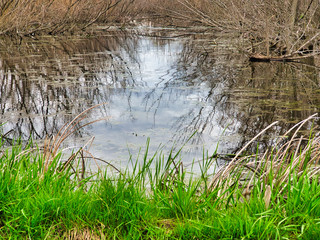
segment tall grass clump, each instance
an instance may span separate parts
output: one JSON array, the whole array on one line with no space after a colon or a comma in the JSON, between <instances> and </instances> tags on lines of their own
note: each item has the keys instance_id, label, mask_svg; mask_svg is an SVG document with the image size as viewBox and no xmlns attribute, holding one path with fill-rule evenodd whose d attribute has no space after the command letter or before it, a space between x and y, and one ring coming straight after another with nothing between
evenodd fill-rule
<instances>
[{"instance_id":1,"label":"tall grass clump","mask_svg":"<svg viewBox=\"0 0 320 240\"><path fill-rule=\"evenodd\" d=\"M9 149L1 144L0 167L0 212L1 216L0 235L5 238L58 239L175 239L319 239L320 208L319 163L319 153L320 135L315 129L306 137L301 136L301 129L315 119L314 115L292 127L283 137L276 140L273 147L260 153L244 154L247 145L231 159L219 168L217 162L219 156L217 152L211 156L205 156L202 161L193 163L189 169L184 165L180 150L170 152L166 158L162 152L149 153L147 142L145 153L135 161L132 156L128 168L114 171L113 166L107 165L104 170L89 174L83 169L85 154L73 155L65 160L59 151L49 157L44 152L44 148L39 148L31 143L24 147L17 141ZM266 132L272 130L274 123L249 142L248 146Z\"/></svg>"}]
</instances>

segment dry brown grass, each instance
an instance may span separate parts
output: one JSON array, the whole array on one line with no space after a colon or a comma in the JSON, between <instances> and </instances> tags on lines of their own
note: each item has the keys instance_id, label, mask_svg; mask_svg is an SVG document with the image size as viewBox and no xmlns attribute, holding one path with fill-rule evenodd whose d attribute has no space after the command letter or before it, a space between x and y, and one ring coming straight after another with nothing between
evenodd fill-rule
<instances>
[{"instance_id":1,"label":"dry brown grass","mask_svg":"<svg viewBox=\"0 0 320 240\"><path fill-rule=\"evenodd\" d=\"M230 0L165 0L163 1L151 0L144 7L144 11L159 18L170 17L175 20L173 24L182 25L188 25L196 23L202 25L209 26L218 31L229 31L238 32L243 37L247 39L251 42L251 47L247 50L252 53L258 52L267 56L282 55L288 57L301 55L313 56L319 54L320 50L320 23L319 19L320 15L320 2L312 0L287 0L283 1L271 0L242 1ZM143 0L136 0L142 3Z\"/></svg>"},{"instance_id":2,"label":"dry brown grass","mask_svg":"<svg viewBox=\"0 0 320 240\"><path fill-rule=\"evenodd\" d=\"M286 132L283 137L279 138L273 149L269 149L260 154L242 157L239 157L246 147L267 130L274 126L277 122L274 123L269 126L244 146L232 160L217 172L211 182L210 189L219 189L220 197L233 186L238 186L242 191L243 196L249 197L253 188L260 188L261 192L264 192L264 199L267 208L270 204L271 192L277 192L280 196L291 181L293 177L304 178L310 178L310 182L320 171L319 163L320 159L320 138L319 134L315 136L298 136L302 127L311 122L316 118L317 114L315 114L297 124ZM287 139L291 135L289 139L283 142L283 139Z\"/></svg>"},{"instance_id":3,"label":"dry brown grass","mask_svg":"<svg viewBox=\"0 0 320 240\"><path fill-rule=\"evenodd\" d=\"M52 138L46 139L44 146L44 171L47 171L54 159L57 155L61 149L61 146L64 141L71 135L80 129L84 128L84 127L99 121L106 119L106 118L97 119L93 121L86 123L82 124L82 121L87 118L86 113L95 108L104 104L106 103L101 103L103 104L96 105L91 107L77 115L71 122L64 125L57 134L57 135ZM72 164L72 163L78 155L83 155L84 149L84 147L82 147L66 161L64 168L61 170L64 170L68 165Z\"/></svg>"},{"instance_id":4,"label":"dry brown grass","mask_svg":"<svg viewBox=\"0 0 320 240\"><path fill-rule=\"evenodd\" d=\"M71 121L63 126L57 134L51 138L47 138L45 141L42 154L44 159L43 164L43 173L47 172L51 167L52 163L58 158L61 151L63 143L68 137L76 132L81 129L96 122L109 119L106 117L101 118L88 122L83 122L87 117L87 113L93 109L101 106L107 103L100 103L102 104L95 105L85 110L79 114ZM98 161L102 162L112 167L116 171L121 174L122 174L119 169L110 163L102 159L94 157L90 151L90 147L94 138L92 137L85 145L79 148L76 152L72 153L70 157L64 162L62 166L54 164L57 167L62 167L59 169L50 169L54 172L58 171L62 172L71 167L76 175L76 177L79 181L85 178L86 170L86 160L89 159L95 162L98 169L101 170L99 166ZM73 165L77 165L79 169L75 169Z\"/></svg>"},{"instance_id":5,"label":"dry brown grass","mask_svg":"<svg viewBox=\"0 0 320 240\"><path fill-rule=\"evenodd\" d=\"M44 32L52 34L68 31L73 31L77 29L83 29L97 22L108 22L129 20L122 16L130 15L128 7L132 4L134 0L40 0L31 1L23 0L4 0L0 2L0 34L6 34L11 33L22 35L34 34L36 32Z\"/></svg>"},{"instance_id":6,"label":"dry brown grass","mask_svg":"<svg viewBox=\"0 0 320 240\"><path fill-rule=\"evenodd\" d=\"M24 157L34 152L36 156L40 156L43 161L41 171L43 175L49 171L54 174L56 173L60 173L66 170L71 169L75 176L76 180L80 181L86 178L87 171L86 173L87 168L86 164L88 159L94 162L101 173L101 170L98 163L99 161L109 166L118 173L123 174L120 170L112 164L100 158L94 157L90 150L91 145L94 139L94 136L82 146L74 152L64 161L61 157L61 153L63 149L63 145L66 140L70 135L74 134L78 131L87 126L102 120L106 120L109 118L107 117L100 118L89 122L85 121L88 113L94 109L107 103L103 103L101 104L95 105L85 110L79 114L71 121L63 126L56 135L52 137L46 138L42 147L31 147L15 156L15 161L18 161Z\"/></svg>"},{"instance_id":7,"label":"dry brown grass","mask_svg":"<svg viewBox=\"0 0 320 240\"><path fill-rule=\"evenodd\" d=\"M43 32L54 34L67 31L72 32L79 29L84 29L94 23L127 22L133 19L142 19L149 18L156 22L169 24L184 25L197 24L209 26L218 31L236 31L252 43L249 52L253 53L257 52L269 56L280 55L288 57L300 55L312 56L320 53L320 24L319 20L320 14L320 2L313 0L287 0L283 1L271 0L242 1L230 0L147 0L50 0L36 1L4 0L0 2L0 34L11 33L22 35L32 34L36 32Z\"/></svg>"},{"instance_id":8,"label":"dry brown grass","mask_svg":"<svg viewBox=\"0 0 320 240\"><path fill-rule=\"evenodd\" d=\"M106 237L103 232L104 231L100 231L100 234L98 234L93 231L89 229L84 229L80 230L76 229L73 229L63 234L62 239L71 240L95 240L106 239Z\"/></svg>"}]
</instances>

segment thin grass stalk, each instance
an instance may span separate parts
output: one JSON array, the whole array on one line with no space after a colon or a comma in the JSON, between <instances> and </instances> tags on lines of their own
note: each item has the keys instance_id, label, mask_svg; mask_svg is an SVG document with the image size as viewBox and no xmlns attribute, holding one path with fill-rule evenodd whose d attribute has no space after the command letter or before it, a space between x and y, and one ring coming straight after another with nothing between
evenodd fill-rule
<instances>
[{"instance_id":1,"label":"thin grass stalk","mask_svg":"<svg viewBox=\"0 0 320 240\"><path fill-rule=\"evenodd\" d=\"M293 158L296 159L298 154L299 153L302 141L303 139L304 141L304 137L302 136L301 136L298 141L298 144L296 146L296 150L294 154Z\"/></svg>"},{"instance_id":2,"label":"thin grass stalk","mask_svg":"<svg viewBox=\"0 0 320 240\"><path fill-rule=\"evenodd\" d=\"M275 159L279 158L279 161L283 161L286 159L285 155L289 154L289 149L292 145L292 143L294 140L299 131L302 127L305 124L309 121L317 116L317 114L313 114L315 115L312 115L306 119L301 121L297 124L295 125L284 134L284 136L288 135L294 128L297 128L293 135L288 143L286 143L286 148L283 152L278 150L274 158ZM275 176L277 176L277 175L280 170L281 164L280 165L279 163L278 168L275 169ZM280 154L281 152L281 156Z\"/></svg>"},{"instance_id":3,"label":"thin grass stalk","mask_svg":"<svg viewBox=\"0 0 320 240\"><path fill-rule=\"evenodd\" d=\"M219 183L219 179L222 177L226 177L226 175L230 173L233 168L234 170L235 163L242 152L253 142L266 131L279 122L277 121L268 126L264 129L247 143L235 156L229 164L224 169L221 173L222 174L217 174L213 179L210 185L210 187L211 189L217 187L217 186Z\"/></svg>"},{"instance_id":4,"label":"thin grass stalk","mask_svg":"<svg viewBox=\"0 0 320 240\"><path fill-rule=\"evenodd\" d=\"M125 176L123 172L122 174L122 171L114 165L107 161L103 159L96 157L92 156L92 154L89 155L91 156L87 156L84 158L89 159L94 159L96 161L100 161L110 166L120 174L120 175Z\"/></svg>"},{"instance_id":5,"label":"thin grass stalk","mask_svg":"<svg viewBox=\"0 0 320 240\"><path fill-rule=\"evenodd\" d=\"M302 125L300 124L304 125L304 123L308 122L310 120L315 118L318 114L316 114L318 113L314 114L308 117L308 118L301 121L296 124L292 127L286 132L284 133L282 138L287 136L289 133L293 131L293 129L297 128L298 127ZM276 145L278 145L280 143L281 139L280 137L280 141L277 141Z\"/></svg>"},{"instance_id":6,"label":"thin grass stalk","mask_svg":"<svg viewBox=\"0 0 320 240\"><path fill-rule=\"evenodd\" d=\"M319 172L320 172L320 169L311 167L311 164L314 164L319 161L319 137L313 138L310 133L309 139L307 139L302 136L297 138L298 133L306 122L311 120L317 115L313 115L308 118L300 122L290 129L286 134L295 129L293 136L277 150L272 150L268 154L268 149L261 157L257 152L255 155L239 158L240 154L246 148L242 148L229 164L219 170L214 176L210 186L211 192L214 189L218 189L218 196L221 197L229 190L230 194L228 197L229 199L233 193L237 195L241 192L242 196L246 197L251 194L251 188L256 188L256 182L261 183L260 190L264 192L264 197L265 205L268 209L271 199L271 192L274 191L281 193L287 188L288 184L291 180L291 176L295 176L299 181L305 176L309 178ZM308 141L308 144L302 148L303 141ZM291 154L290 149L295 149ZM257 160L259 156L261 160ZM281 142L277 141L278 145Z\"/></svg>"},{"instance_id":7,"label":"thin grass stalk","mask_svg":"<svg viewBox=\"0 0 320 240\"><path fill-rule=\"evenodd\" d=\"M311 161L306 162L308 159L306 155L311 149L311 145L309 145L313 143L309 143L299 155L300 156L293 155L291 162L291 163L287 168L287 169L283 174L282 172L281 177L279 180L279 185L280 185L285 182L290 173L291 172L295 169L297 169L298 173L305 170L306 169L302 169L303 166L307 166L307 164ZM300 149L300 145L299 146L298 144L297 149Z\"/></svg>"},{"instance_id":8,"label":"thin grass stalk","mask_svg":"<svg viewBox=\"0 0 320 240\"><path fill-rule=\"evenodd\" d=\"M51 146L53 147L58 146L58 148L61 144L64 139L65 139L64 136L68 136L69 131L73 129L77 123L84 119L83 115L89 111L93 109L108 103L102 103L93 106L85 110L76 116L70 123L66 123L59 131L57 135L57 138L54 139L54 141ZM58 141L56 144L56 140L58 139ZM52 152L52 149L50 149L50 152ZM80 118L80 121L77 120ZM76 124L73 123L77 122L76 123ZM60 131L64 130L63 131L63 132ZM62 138L63 140L61 140ZM61 137L58 137L59 136Z\"/></svg>"},{"instance_id":9,"label":"thin grass stalk","mask_svg":"<svg viewBox=\"0 0 320 240\"><path fill-rule=\"evenodd\" d=\"M72 163L72 161L76 158L78 154L80 154L80 158L82 161L83 165L83 169L85 169L84 155L82 154L85 152L89 154L90 154L92 153L88 153L90 152L83 149L87 147L86 146L90 144L89 149L91 145L94 138L95 137L93 137L89 139L85 145L81 147L77 153L75 154L73 159L70 162L66 161L69 163L66 163L64 170L67 166L67 165ZM96 162L98 169L99 167L100 172L101 170L97 163Z\"/></svg>"},{"instance_id":10,"label":"thin grass stalk","mask_svg":"<svg viewBox=\"0 0 320 240\"><path fill-rule=\"evenodd\" d=\"M44 152L44 156L45 160L44 165L44 171L47 171L48 168L52 159L56 156L63 141L72 134L82 128L86 126L105 119L107 118L101 118L90 122L80 126L76 128L76 125L80 123L86 116L85 114L89 111L107 103L102 103L97 105L96 105L89 108L85 110L76 116L70 123L66 123L58 132L58 133L52 140L50 139L45 143ZM68 164L72 162L75 158L79 152L78 150L77 154L70 157L67 162ZM68 165L64 165L65 167Z\"/></svg>"}]
</instances>

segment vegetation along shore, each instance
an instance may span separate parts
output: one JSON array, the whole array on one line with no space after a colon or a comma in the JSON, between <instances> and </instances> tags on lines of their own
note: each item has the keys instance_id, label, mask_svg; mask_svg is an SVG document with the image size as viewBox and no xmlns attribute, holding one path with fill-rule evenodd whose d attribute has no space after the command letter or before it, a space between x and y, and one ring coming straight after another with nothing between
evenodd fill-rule
<instances>
[{"instance_id":1,"label":"vegetation along shore","mask_svg":"<svg viewBox=\"0 0 320 240\"><path fill-rule=\"evenodd\" d=\"M308 0L291 0L279 1L273 0L245 1L223 0L166 0L162 1L154 0L147 1L141 0L109 0L105 1L79 0L55 0L35 1L5 0L0 3L0 35L6 35L23 37L41 34L48 34L52 35L84 31L93 25L98 24L108 26L118 23L124 28L127 24L148 21L164 25L189 27L195 25L208 27L210 31L238 32L240 37L244 38L250 45L242 49L250 54L251 60L269 61L276 60L286 60L290 61L314 56L319 54L320 24L320 1Z\"/></svg>"},{"instance_id":2,"label":"vegetation along shore","mask_svg":"<svg viewBox=\"0 0 320 240\"><path fill-rule=\"evenodd\" d=\"M43 139L41 144L32 140L15 140L0 131L0 238L7 239L320 239L320 207L319 162L320 136L317 113L300 121L281 136L273 136L271 132L277 128L278 122L274 122L250 140L234 154L221 155L217 150L212 155L203 150L203 157L186 166L181 155L182 149L173 148L169 153L149 151L149 139L146 144L146 150L138 156L129 156L129 165L124 169L115 164L96 157L87 150L88 143L68 155L62 154L63 144L68 137L85 127L101 120L97 119L82 124L88 112L102 104L87 109L61 128L54 136ZM12 43L20 43L26 38L36 38L42 36L94 35L96 30L107 31L110 26L116 26L121 30L147 22L154 26L190 28L196 26L205 32L230 33L243 41L238 50L245 55L248 62L294 61L299 64L306 59L312 59L315 71L319 69L320 56L320 2L313 0L250 0L246 1L222 0L59 0L30 1L24 0L5 0L0 2L0 44L7 46ZM267 133L272 145L260 149L259 142ZM6 74L8 85L17 73L9 68ZM110 58L120 59L119 66L127 61L115 55ZM45 71L42 75L43 81L47 80ZM18 48L17 55L21 55L22 48ZM101 54L109 51L101 47ZM100 66L94 73L102 73ZM89 164L97 166L93 172ZM319 86L317 81L310 91ZM124 75L126 67L119 68ZM53 82L57 85L61 83L54 78ZM58 70L63 63L57 61ZM11 108L4 105L4 112ZM52 52L59 51L54 46ZM8 59L13 55L8 51ZM205 58L207 54L198 54ZM305 93L306 100L311 101Z\"/></svg>"},{"instance_id":3,"label":"vegetation along shore","mask_svg":"<svg viewBox=\"0 0 320 240\"><path fill-rule=\"evenodd\" d=\"M84 115L84 112L62 129L56 137L46 140L44 146L40 147L31 142L26 145L16 140L11 147L4 146L2 141L0 161L1 221L0 236L7 239L174 239L319 239L320 202L319 197L319 149L320 139L319 132L314 129L307 137L300 134L300 130L315 119L315 114L292 127L283 137L277 138L273 147L262 152L258 151L254 154L245 154L246 148L278 124L275 122L262 131L237 153L220 166L218 162L218 155L210 156L203 155L203 160L196 162L189 168L185 168L178 152L173 150L166 156L160 152L149 153L147 147L145 153L137 160L131 160L131 165L124 169L119 169L110 163L106 169L91 173L85 167L90 156L83 147L63 161L60 146L65 139L77 129ZM195 167L201 170L194 174Z\"/></svg>"}]
</instances>

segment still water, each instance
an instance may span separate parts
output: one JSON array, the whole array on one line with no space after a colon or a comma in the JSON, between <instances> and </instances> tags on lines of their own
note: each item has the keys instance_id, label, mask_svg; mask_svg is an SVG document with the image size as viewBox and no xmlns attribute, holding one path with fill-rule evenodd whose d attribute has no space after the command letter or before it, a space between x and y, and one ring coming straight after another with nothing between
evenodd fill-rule
<instances>
[{"instance_id":1,"label":"still water","mask_svg":"<svg viewBox=\"0 0 320 240\"><path fill-rule=\"evenodd\" d=\"M186 30L151 28L141 27L124 32L111 29L76 37L40 37L36 39L2 39L0 43L0 103L2 132L8 140L20 136L23 140L40 139L56 134L64 124L71 121L76 115L94 105L101 103L107 103L89 112L84 122L89 122L103 117L107 118L88 126L76 132L66 143L66 147L79 147L95 136L90 152L95 156L119 165L126 165L130 154L136 158L140 149L144 152L147 140L150 137L150 156L158 149L166 153L173 147L175 151L184 145L182 156L185 163L201 158L204 150L212 154L218 145L218 153L234 153L250 139L275 120L281 122L262 138L260 148L267 144L276 136L284 132L293 124L320 110L320 82L319 59L311 59L303 63L250 63L247 56L240 51L244 44L241 39L233 36L220 36L198 30Z\"/></svg>"}]
</instances>

